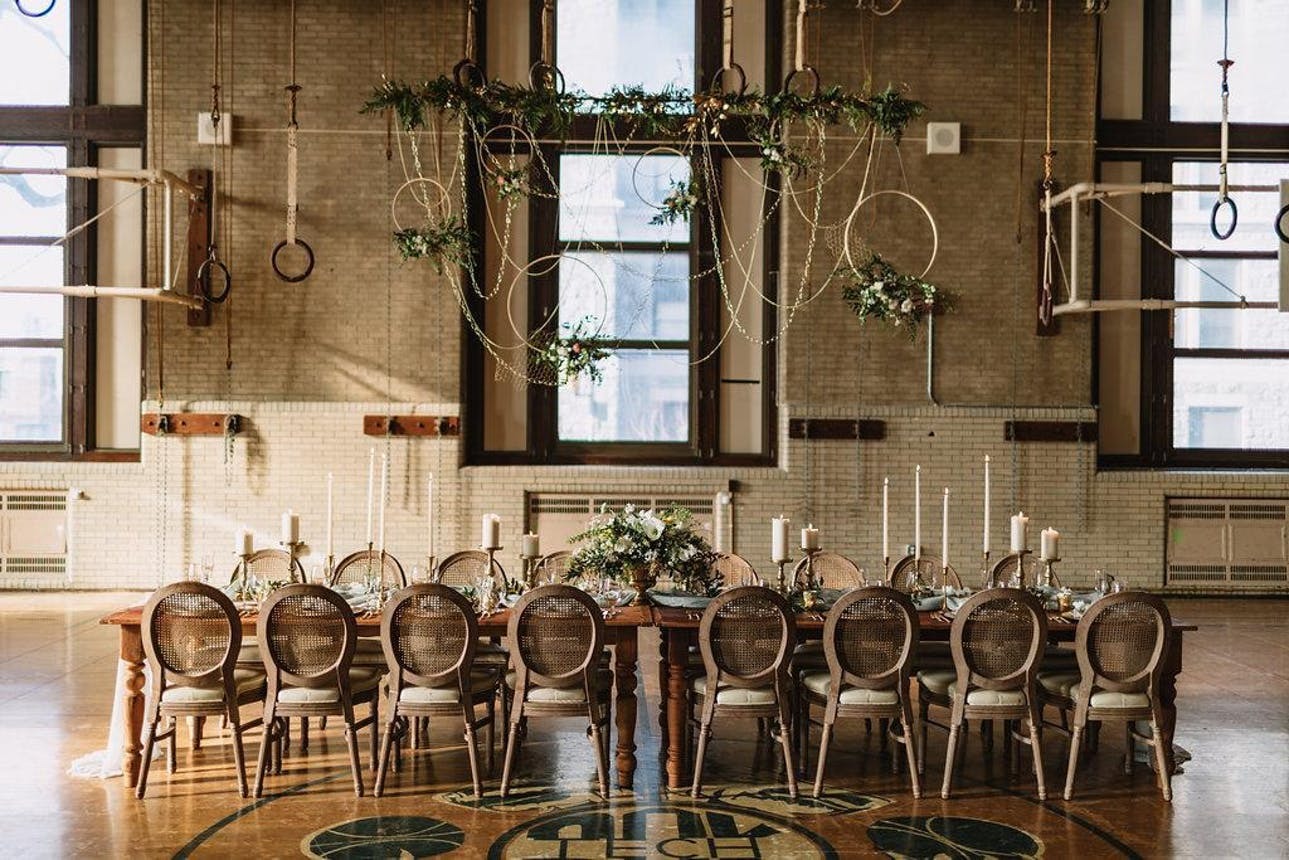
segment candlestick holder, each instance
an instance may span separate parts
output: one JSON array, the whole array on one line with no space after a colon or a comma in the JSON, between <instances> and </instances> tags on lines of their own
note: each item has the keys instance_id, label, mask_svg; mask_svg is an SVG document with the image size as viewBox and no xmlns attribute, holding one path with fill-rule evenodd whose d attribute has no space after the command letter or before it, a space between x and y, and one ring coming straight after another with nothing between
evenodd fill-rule
<instances>
[{"instance_id":1,"label":"candlestick holder","mask_svg":"<svg viewBox=\"0 0 1289 860\"><path fill-rule=\"evenodd\" d=\"M323 580L322 584L330 586L332 582L333 575L335 570L335 561L334 554L329 552L324 563Z\"/></svg>"},{"instance_id":2,"label":"candlestick holder","mask_svg":"<svg viewBox=\"0 0 1289 860\"><path fill-rule=\"evenodd\" d=\"M1050 588L1055 583L1059 584L1059 580L1055 576L1053 569L1054 564L1062 560L1059 558L1039 558L1042 565L1041 573L1037 579L1036 585L1046 588Z\"/></svg>"},{"instance_id":3,"label":"candlestick holder","mask_svg":"<svg viewBox=\"0 0 1289 860\"><path fill-rule=\"evenodd\" d=\"M787 585L787 580L786 567L792 562L787 557L774 562L777 566L778 571L777 576L776 589L779 594L786 596L789 592Z\"/></svg>"},{"instance_id":4,"label":"candlestick holder","mask_svg":"<svg viewBox=\"0 0 1289 860\"><path fill-rule=\"evenodd\" d=\"M299 548L305 544L301 541L279 541L280 544L288 554L288 578L294 582L294 576Z\"/></svg>"},{"instance_id":5,"label":"candlestick holder","mask_svg":"<svg viewBox=\"0 0 1289 860\"><path fill-rule=\"evenodd\" d=\"M525 555L521 553L520 557L522 566L522 581L524 592L532 589L535 585L536 565L537 557Z\"/></svg>"},{"instance_id":6,"label":"candlestick holder","mask_svg":"<svg viewBox=\"0 0 1289 860\"><path fill-rule=\"evenodd\" d=\"M504 548L499 546L497 547L481 547L483 551L487 554L488 562L487 575L500 587L503 594L512 590L512 583L508 581L504 576L500 578L497 575L497 564L495 560L495 555Z\"/></svg>"},{"instance_id":7,"label":"candlestick holder","mask_svg":"<svg viewBox=\"0 0 1289 860\"><path fill-rule=\"evenodd\" d=\"M430 583L439 583L439 577L437 567L437 557L432 554L426 556L425 567L425 580Z\"/></svg>"},{"instance_id":8,"label":"candlestick holder","mask_svg":"<svg viewBox=\"0 0 1289 860\"><path fill-rule=\"evenodd\" d=\"M1025 588L1025 561L1027 556L1032 555L1032 551L1025 549L1017 551L1013 551L1003 558L995 569L995 576L999 571L999 567L1003 567L1010 561L1014 560L1016 568L1016 576L1019 588Z\"/></svg>"},{"instance_id":9,"label":"candlestick holder","mask_svg":"<svg viewBox=\"0 0 1289 860\"><path fill-rule=\"evenodd\" d=\"M239 563L229 583L235 586L234 591L236 598L245 598L249 578L248 574L249 570L249 560L253 553L238 553Z\"/></svg>"},{"instance_id":10,"label":"candlestick holder","mask_svg":"<svg viewBox=\"0 0 1289 860\"><path fill-rule=\"evenodd\" d=\"M889 555L883 557L883 580L884 584L890 587L894 587L894 585L891 581L891 567Z\"/></svg>"},{"instance_id":11,"label":"candlestick holder","mask_svg":"<svg viewBox=\"0 0 1289 860\"><path fill-rule=\"evenodd\" d=\"M801 548L806 558L805 573L806 571L806 583L802 586L811 590L818 590L819 583L814 571L813 564L813 558L822 551L819 547L812 548ZM798 583L794 582L791 586L796 587Z\"/></svg>"},{"instance_id":12,"label":"candlestick holder","mask_svg":"<svg viewBox=\"0 0 1289 860\"><path fill-rule=\"evenodd\" d=\"M989 550L984 550L982 554L981 585L982 589L989 589L994 585L990 560L991 554Z\"/></svg>"}]
</instances>

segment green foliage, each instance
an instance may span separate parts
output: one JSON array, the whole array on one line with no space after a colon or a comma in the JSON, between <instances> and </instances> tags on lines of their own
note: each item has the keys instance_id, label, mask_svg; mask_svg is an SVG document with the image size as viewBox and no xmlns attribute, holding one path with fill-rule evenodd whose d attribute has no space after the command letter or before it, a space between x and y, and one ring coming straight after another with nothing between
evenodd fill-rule
<instances>
[{"instance_id":1,"label":"green foliage","mask_svg":"<svg viewBox=\"0 0 1289 860\"><path fill-rule=\"evenodd\" d=\"M595 318L586 316L574 324L565 323L560 327L568 333L550 335L537 349L533 357L533 362L537 369L543 370L561 386L585 373L590 380L597 383L602 380L602 373L598 363L609 356L608 346L612 340L595 335Z\"/></svg>"},{"instance_id":2,"label":"green foliage","mask_svg":"<svg viewBox=\"0 0 1289 860\"><path fill-rule=\"evenodd\" d=\"M630 584L634 570L642 566L652 567L660 577L666 577L683 590L700 595L714 594L722 585L720 575L711 569L715 556L706 539L695 529L691 512L681 507L672 507L659 511L638 509L628 504L617 512L610 512L605 506L585 531L570 538L573 543L582 544L571 559L567 578L572 580L608 577L622 584Z\"/></svg>"},{"instance_id":3,"label":"green foliage","mask_svg":"<svg viewBox=\"0 0 1289 860\"><path fill-rule=\"evenodd\" d=\"M439 223L428 224L419 228L409 228L397 231L394 235L394 240L403 260L429 258L434 260L439 271L443 272L448 265L466 266L470 261L473 233L453 214Z\"/></svg>"},{"instance_id":4,"label":"green foliage","mask_svg":"<svg viewBox=\"0 0 1289 860\"><path fill-rule=\"evenodd\" d=\"M659 210L648 222L652 225L668 225L680 221L688 221L700 201L698 182L691 178L687 180L672 180L669 191L662 201Z\"/></svg>"},{"instance_id":5,"label":"green foliage","mask_svg":"<svg viewBox=\"0 0 1289 860\"><path fill-rule=\"evenodd\" d=\"M872 318L899 327L905 327L911 338L915 336L918 326L923 319L934 313L942 313L951 306L951 297L935 286L917 277L899 272L878 254L870 251L856 267L840 274L847 280L842 289L842 298L863 323Z\"/></svg>"}]
</instances>

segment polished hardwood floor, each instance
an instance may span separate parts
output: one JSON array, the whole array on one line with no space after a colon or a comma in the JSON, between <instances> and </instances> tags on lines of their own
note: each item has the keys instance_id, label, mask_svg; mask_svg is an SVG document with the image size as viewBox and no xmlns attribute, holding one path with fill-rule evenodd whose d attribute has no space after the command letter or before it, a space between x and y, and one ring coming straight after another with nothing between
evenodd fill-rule
<instances>
[{"instance_id":1,"label":"polished hardwood floor","mask_svg":"<svg viewBox=\"0 0 1289 860\"><path fill-rule=\"evenodd\" d=\"M834 744L824 799L788 799L774 747L757 739L755 726L718 726L709 757L707 802L667 794L658 757L658 693L656 632L641 635L642 694L637 735L640 761L635 790L598 801L591 748L575 720L535 720L518 765L519 787L505 802L492 789L481 802L472 798L458 730L445 725L433 730L433 753L418 752L381 799L352 795L342 737L336 728L313 733L307 756L294 750L260 801L237 797L229 743L212 727L200 751L189 751L184 735L174 776L158 760L146 800L137 802L120 779L75 779L66 774L69 762L106 744L117 660L117 630L96 623L104 612L142 600L140 594L0 594L0 852L15 857L129 856L522 857L865 857L1104 856L1289 857L1289 600L1176 600L1173 614L1200 627L1187 637L1179 688L1177 742L1194 757L1173 780L1175 800L1162 802L1147 764L1124 776L1121 732L1106 731L1098 754L1080 771L1078 798L1037 801L1028 767L1012 777L998 750L987 755L972 731L957 796L942 802L937 793L944 752L944 735L932 731L927 770L928 798L914 802L904 773L892 775L875 733L867 736L862 725L844 726ZM1051 785L1064 780L1065 740L1050 733L1045 754Z\"/></svg>"}]
</instances>

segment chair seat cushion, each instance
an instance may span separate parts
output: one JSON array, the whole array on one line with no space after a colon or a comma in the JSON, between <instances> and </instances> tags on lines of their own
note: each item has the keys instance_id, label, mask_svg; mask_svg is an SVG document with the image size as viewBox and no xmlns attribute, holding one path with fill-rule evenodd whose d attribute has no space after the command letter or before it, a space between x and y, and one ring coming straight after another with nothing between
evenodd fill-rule
<instances>
[{"instance_id":1,"label":"chair seat cushion","mask_svg":"<svg viewBox=\"0 0 1289 860\"><path fill-rule=\"evenodd\" d=\"M416 686L405 687L400 690L399 701L411 704L430 704L455 703L460 701L460 693L456 685L432 688ZM469 680L471 693L485 693L496 685L497 676L495 672L473 672Z\"/></svg>"},{"instance_id":2,"label":"chair seat cushion","mask_svg":"<svg viewBox=\"0 0 1289 860\"><path fill-rule=\"evenodd\" d=\"M840 705L897 705L899 700L896 689L868 689L843 685L839 698ZM810 691L825 697L831 692L831 676L827 673L809 673L804 676L803 684Z\"/></svg>"},{"instance_id":3,"label":"chair seat cushion","mask_svg":"<svg viewBox=\"0 0 1289 860\"><path fill-rule=\"evenodd\" d=\"M952 670L922 670L917 673L918 682L930 692L943 697L949 696L949 688L956 679L956 672Z\"/></svg>"},{"instance_id":4,"label":"chair seat cushion","mask_svg":"<svg viewBox=\"0 0 1289 860\"><path fill-rule=\"evenodd\" d=\"M1135 692L1123 693L1094 688L1089 705L1094 708L1119 709L1135 709L1148 708L1150 704L1149 696L1143 692ZM1067 699L1073 702L1078 702L1080 675L1069 673L1053 673L1045 672L1038 675L1038 680L1043 690L1051 696Z\"/></svg>"},{"instance_id":5,"label":"chair seat cushion","mask_svg":"<svg viewBox=\"0 0 1289 860\"><path fill-rule=\"evenodd\" d=\"M1043 692L1051 696L1069 699L1074 688L1078 685L1080 678L1079 673L1040 671L1036 677Z\"/></svg>"},{"instance_id":6,"label":"chair seat cushion","mask_svg":"<svg viewBox=\"0 0 1289 860\"><path fill-rule=\"evenodd\" d=\"M278 701L286 703L301 704L322 704L340 702L340 691L334 687L284 687L278 691ZM363 693L374 689L379 683L383 673L375 668L367 667L352 667L350 671L350 680L351 694Z\"/></svg>"},{"instance_id":7,"label":"chair seat cushion","mask_svg":"<svg viewBox=\"0 0 1289 860\"><path fill-rule=\"evenodd\" d=\"M170 686L161 695L161 702L169 704L219 702L223 701L224 692L222 687ZM252 669L235 669L233 677L236 693L240 697L264 686L266 678L264 672Z\"/></svg>"},{"instance_id":8,"label":"chair seat cushion","mask_svg":"<svg viewBox=\"0 0 1289 860\"><path fill-rule=\"evenodd\" d=\"M776 700L773 686L754 688L738 688L725 685L721 685L718 689L716 699L717 704L736 706L761 706L774 704ZM694 694L706 696L707 692L707 679L705 675L694 679L691 686Z\"/></svg>"},{"instance_id":9,"label":"chair seat cushion","mask_svg":"<svg viewBox=\"0 0 1289 860\"><path fill-rule=\"evenodd\" d=\"M541 703L577 703L586 701L585 692L581 685L560 688L530 685L527 691L527 701ZM601 669L596 673L600 691L604 694L611 690L613 685L613 675L611 671ZM516 673L512 671L506 674L505 681L507 688L514 690L516 678Z\"/></svg>"},{"instance_id":10,"label":"chair seat cushion","mask_svg":"<svg viewBox=\"0 0 1289 860\"><path fill-rule=\"evenodd\" d=\"M1104 690L1094 689L1091 696L1090 703L1091 708L1099 708L1112 709L1116 708L1129 709L1149 708L1150 704L1149 696L1145 692L1135 693L1112 692ZM1077 687L1074 691L1076 697L1078 692Z\"/></svg>"},{"instance_id":11,"label":"chair seat cushion","mask_svg":"<svg viewBox=\"0 0 1289 860\"><path fill-rule=\"evenodd\" d=\"M1026 703L1023 691L1019 690L992 690L973 688L968 691L966 701L967 705L980 706L1022 706ZM956 680L948 686L948 695L952 698L958 691Z\"/></svg>"}]
</instances>

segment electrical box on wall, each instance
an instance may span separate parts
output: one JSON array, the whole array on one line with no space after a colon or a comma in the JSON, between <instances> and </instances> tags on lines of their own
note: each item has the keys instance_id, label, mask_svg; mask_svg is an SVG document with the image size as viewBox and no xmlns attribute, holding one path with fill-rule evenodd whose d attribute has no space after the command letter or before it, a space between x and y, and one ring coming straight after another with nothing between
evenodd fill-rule
<instances>
[{"instance_id":1,"label":"electrical box on wall","mask_svg":"<svg viewBox=\"0 0 1289 860\"><path fill-rule=\"evenodd\" d=\"M200 112L197 116L197 144L202 145L210 145L227 146L231 145L233 118L232 114L222 114L217 130L210 112Z\"/></svg>"},{"instance_id":2,"label":"electrical box on wall","mask_svg":"<svg viewBox=\"0 0 1289 860\"><path fill-rule=\"evenodd\" d=\"M961 154L961 124L956 122L929 122L926 129L927 145L927 154Z\"/></svg>"}]
</instances>

